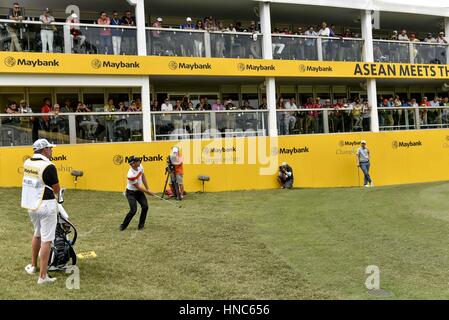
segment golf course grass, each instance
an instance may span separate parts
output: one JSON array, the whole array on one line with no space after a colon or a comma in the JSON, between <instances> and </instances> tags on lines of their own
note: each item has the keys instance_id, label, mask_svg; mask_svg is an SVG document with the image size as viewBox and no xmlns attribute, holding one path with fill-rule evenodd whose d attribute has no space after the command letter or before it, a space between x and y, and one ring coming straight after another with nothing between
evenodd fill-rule
<instances>
[{"instance_id":1,"label":"golf course grass","mask_svg":"<svg viewBox=\"0 0 449 320\"><path fill-rule=\"evenodd\" d=\"M122 233L118 228L128 209L128 204L121 193L81 191L66 191L64 206L78 230L77 253L95 251L97 256L78 260L80 289L70 290L66 288L67 273L53 273L58 279L54 284L43 286L36 285L37 275L27 275L23 268L30 262L32 226L25 210L20 208L20 188L0 189L0 240L1 299L445 299L449 298L449 183L367 188L274 190L195 194L188 194L180 210L156 198L150 198L150 209L145 230L137 231L138 215ZM380 287L386 295L380 296L371 294L364 284L369 275L364 272L368 265L376 265L380 271Z\"/></svg>"}]
</instances>

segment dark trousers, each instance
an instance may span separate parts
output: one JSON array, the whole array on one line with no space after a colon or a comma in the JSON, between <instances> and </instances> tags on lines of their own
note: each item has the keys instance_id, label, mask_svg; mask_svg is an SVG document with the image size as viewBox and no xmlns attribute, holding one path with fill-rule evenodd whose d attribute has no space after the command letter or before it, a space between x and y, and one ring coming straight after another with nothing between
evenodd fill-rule
<instances>
[{"instance_id":1,"label":"dark trousers","mask_svg":"<svg viewBox=\"0 0 449 320\"><path fill-rule=\"evenodd\" d=\"M140 191L136 191L126 190L126 197L128 201L130 207L130 211L126 216L122 224L122 228L125 229L129 224L137 211L137 203L139 203L141 207L141 213L138 228L143 228L144 226L148 210L148 205L147 200L144 193Z\"/></svg>"},{"instance_id":2,"label":"dark trousers","mask_svg":"<svg viewBox=\"0 0 449 320\"><path fill-rule=\"evenodd\" d=\"M372 182L369 172L370 166L369 160L368 162L360 162L360 167L362 171L364 174L364 185L368 185L367 184Z\"/></svg>"}]
</instances>

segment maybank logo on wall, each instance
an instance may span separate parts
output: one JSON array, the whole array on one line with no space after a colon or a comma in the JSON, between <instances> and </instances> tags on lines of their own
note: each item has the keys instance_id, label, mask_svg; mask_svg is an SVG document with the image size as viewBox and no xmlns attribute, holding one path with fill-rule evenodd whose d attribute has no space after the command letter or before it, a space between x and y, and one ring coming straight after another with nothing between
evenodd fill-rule
<instances>
[{"instance_id":1,"label":"maybank logo on wall","mask_svg":"<svg viewBox=\"0 0 449 320\"><path fill-rule=\"evenodd\" d=\"M423 145L421 141L420 140L416 141L398 141L394 140L392 143L392 148L394 149L403 148L407 148L420 147Z\"/></svg>"},{"instance_id":2,"label":"maybank logo on wall","mask_svg":"<svg viewBox=\"0 0 449 320\"><path fill-rule=\"evenodd\" d=\"M15 59L14 57L9 56L4 59L4 65L10 68L17 66L28 66L33 68L40 67L57 67L61 66L59 61L55 59L51 60L31 59L27 59L23 58L19 59Z\"/></svg>"},{"instance_id":3,"label":"maybank logo on wall","mask_svg":"<svg viewBox=\"0 0 449 320\"><path fill-rule=\"evenodd\" d=\"M148 162L160 162L164 160L163 156L160 154L152 156L143 155L139 157L143 163ZM127 164L129 159L129 156L117 155L115 155L112 160L112 162L116 165L122 165L123 163Z\"/></svg>"},{"instance_id":4,"label":"maybank logo on wall","mask_svg":"<svg viewBox=\"0 0 449 320\"><path fill-rule=\"evenodd\" d=\"M95 69L105 68L120 69L139 69L140 67L140 63L136 61L134 62L125 62L121 61L117 62L106 61L102 61L98 59L94 59L93 61L92 59L91 66Z\"/></svg>"},{"instance_id":5,"label":"maybank logo on wall","mask_svg":"<svg viewBox=\"0 0 449 320\"><path fill-rule=\"evenodd\" d=\"M441 65L349 62L333 61L309 61L214 58L173 57L151 56L115 56L72 54L58 54L15 52L0 52L0 73L37 73L46 74L50 72L54 74L88 74L97 75L99 70L106 75L150 75L203 76L247 76L266 77L355 78L388 78L431 79L449 79L449 65Z\"/></svg>"}]
</instances>

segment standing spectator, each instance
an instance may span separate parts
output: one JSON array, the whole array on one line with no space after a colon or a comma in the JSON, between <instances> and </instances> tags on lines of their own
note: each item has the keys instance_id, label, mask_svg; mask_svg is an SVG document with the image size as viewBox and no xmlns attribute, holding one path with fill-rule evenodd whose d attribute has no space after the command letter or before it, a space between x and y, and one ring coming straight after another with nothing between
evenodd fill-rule
<instances>
[{"instance_id":1,"label":"standing spectator","mask_svg":"<svg viewBox=\"0 0 449 320\"><path fill-rule=\"evenodd\" d=\"M418 57L418 50L416 46L414 45L413 44L412 51L412 62L417 63L421 62L421 57ZM410 42L420 42L419 38L418 40L415 33L411 33L410 36Z\"/></svg>"},{"instance_id":2,"label":"standing spectator","mask_svg":"<svg viewBox=\"0 0 449 320\"><path fill-rule=\"evenodd\" d=\"M41 108L41 113L50 113L52 110L51 104L51 100L48 98L44 98L43 103L44 103L42 107ZM41 122L41 126L45 131L49 131L50 129L50 120L49 116L42 116Z\"/></svg>"},{"instance_id":3,"label":"standing spectator","mask_svg":"<svg viewBox=\"0 0 449 320\"><path fill-rule=\"evenodd\" d=\"M329 40L322 39L323 56L324 60L333 60L331 56L330 55L330 44ZM321 29L319 30L317 35L321 37L329 37L330 35L330 30L327 26L326 22L323 22L321 25Z\"/></svg>"},{"instance_id":4,"label":"standing spectator","mask_svg":"<svg viewBox=\"0 0 449 320\"><path fill-rule=\"evenodd\" d=\"M119 55L121 54L121 50L122 34L123 30L117 27L123 25L123 21L122 20L119 16L117 11L114 11L113 14L111 21L110 19L110 24L111 26L115 26L112 30L112 43L113 51L114 55Z\"/></svg>"},{"instance_id":5,"label":"standing spectator","mask_svg":"<svg viewBox=\"0 0 449 320\"><path fill-rule=\"evenodd\" d=\"M370 159L371 157L369 149L366 146L366 141L362 139L361 143L361 147L358 148L356 155L357 165L362 171L364 175L364 186L367 187L373 187L373 184L369 173L370 165Z\"/></svg>"},{"instance_id":6,"label":"standing spectator","mask_svg":"<svg viewBox=\"0 0 449 320\"><path fill-rule=\"evenodd\" d=\"M108 27L102 27L104 28L100 28L100 54L112 54L113 49L112 51L111 33L111 29ZM107 26L111 24L111 19L107 16L106 12L101 12L99 17L97 21L98 25Z\"/></svg>"},{"instance_id":7,"label":"standing spectator","mask_svg":"<svg viewBox=\"0 0 449 320\"><path fill-rule=\"evenodd\" d=\"M137 50L136 51L137 46L136 45L137 41L136 37L136 29L127 28L123 30L122 37L122 50L123 54L130 55L135 55ZM122 19L122 25L129 27L136 27L136 22L135 18L131 15L131 11L126 11L125 14Z\"/></svg>"},{"instance_id":8,"label":"standing spectator","mask_svg":"<svg viewBox=\"0 0 449 320\"><path fill-rule=\"evenodd\" d=\"M183 56L195 56L195 52L194 45L192 42L190 37L183 37L181 41L182 41L181 46L182 44ZM180 29L189 30L194 30L196 26L192 23L192 19L189 17L186 18L186 23L180 25Z\"/></svg>"},{"instance_id":9,"label":"standing spectator","mask_svg":"<svg viewBox=\"0 0 449 320\"><path fill-rule=\"evenodd\" d=\"M333 110L330 114L330 120L332 131L333 132L340 132L344 131L343 128L343 113L340 109L344 108L343 103L343 99L337 99L337 103L336 103L332 106Z\"/></svg>"},{"instance_id":10,"label":"standing spectator","mask_svg":"<svg viewBox=\"0 0 449 320\"><path fill-rule=\"evenodd\" d=\"M352 125L353 131L360 131L362 128L362 119L363 121L362 114L362 106L359 98L357 98L353 106L352 113L353 120Z\"/></svg>"},{"instance_id":11,"label":"standing spectator","mask_svg":"<svg viewBox=\"0 0 449 320\"><path fill-rule=\"evenodd\" d=\"M173 108L174 111L183 111L181 104L181 100L177 99L179 100L176 100L175 105Z\"/></svg>"},{"instance_id":12,"label":"standing spectator","mask_svg":"<svg viewBox=\"0 0 449 320\"><path fill-rule=\"evenodd\" d=\"M225 57L225 53L224 55L225 49L225 37L220 37L220 36L216 38L215 45L215 57ZM226 31L225 30L225 28L223 22L218 22L218 24L216 26L215 31L222 32Z\"/></svg>"},{"instance_id":13,"label":"standing spectator","mask_svg":"<svg viewBox=\"0 0 449 320\"><path fill-rule=\"evenodd\" d=\"M182 99L181 105L182 109L182 110L186 110L188 109L189 101L188 96L184 96Z\"/></svg>"},{"instance_id":14,"label":"standing spectator","mask_svg":"<svg viewBox=\"0 0 449 320\"><path fill-rule=\"evenodd\" d=\"M50 11L47 7L44 12L39 19L41 23L42 21L41 29L42 51L44 53L45 53L47 49L47 44L49 53L53 53L53 46L54 30L55 26L50 24L55 21L54 17L50 15Z\"/></svg>"},{"instance_id":15,"label":"standing spectator","mask_svg":"<svg viewBox=\"0 0 449 320\"><path fill-rule=\"evenodd\" d=\"M10 51L22 51L22 48L19 41L18 34L21 24L15 23L9 23L5 26L11 39ZM22 22L23 18L21 8L17 2L14 2L13 6L9 11L8 17L10 21L11 20Z\"/></svg>"},{"instance_id":16,"label":"standing spectator","mask_svg":"<svg viewBox=\"0 0 449 320\"><path fill-rule=\"evenodd\" d=\"M156 55L161 55L164 51L166 46L163 42L161 34L161 30L154 30L150 33L152 34L152 38L153 44L152 43L153 49L153 54ZM152 25L153 28L162 28L162 24L163 20L161 17L158 17L154 23Z\"/></svg>"},{"instance_id":17,"label":"standing spectator","mask_svg":"<svg viewBox=\"0 0 449 320\"><path fill-rule=\"evenodd\" d=\"M312 60L316 59L316 52L315 54L316 49L315 47L317 42L315 38L307 38L305 41L305 59L308 60ZM317 33L314 31L314 27L313 26L309 26L308 30L304 33L305 36L309 36L316 37Z\"/></svg>"},{"instance_id":18,"label":"standing spectator","mask_svg":"<svg viewBox=\"0 0 449 320\"><path fill-rule=\"evenodd\" d=\"M294 112L290 111L285 113L286 115L284 118L284 127L287 133L288 134L292 133L291 132L294 128L296 124L296 118ZM297 110L298 108L296 104L295 98L291 98L287 101L286 101L284 105L286 110Z\"/></svg>"},{"instance_id":19,"label":"standing spectator","mask_svg":"<svg viewBox=\"0 0 449 320\"><path fill-rule=\"evenodd\" d=\"M106 135L107 135L106 139L111 142L115 141L114 140L114 123L116 119L116 117L112 115L106 115L105 117L106 131ZM116 110L113 99L109 99L107 103L104 107L104 112L115 112Z\"/></svg>"},{"instance_id":20,"label":"standing spectator","mask_svg":"<svg viewBox=\"0 0 449 320\"><path fill-rule=\"evenodd\" d=\"M197 57L202 57L203 53L203 51L204 43L202 39L199 39L195 37L194 42L194 56ZM202 21L201 20L197 20L195 27L196 30L204 30L204 25Z\"/></svg>"},{"instance_id":21,"label":"standing spectator","mask_svg":"<svg viewBox=\"0 0 449 320\"><path fill-rule=\"evenodd\" d=\"M428 111L427 107L430 107L430 103L427 99L427 97L423 97L422 102L421 100L420 107L422 108L419 113L420 113L420 121L421 125L427 125L427 115Z\"/></svg>"}]
</instances>

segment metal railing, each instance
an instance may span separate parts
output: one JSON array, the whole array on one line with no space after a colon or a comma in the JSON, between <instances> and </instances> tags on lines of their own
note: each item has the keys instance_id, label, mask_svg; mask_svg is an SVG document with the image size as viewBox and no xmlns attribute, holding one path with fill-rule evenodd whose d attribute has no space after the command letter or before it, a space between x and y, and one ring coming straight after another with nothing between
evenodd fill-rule
<instances>
[{"instance_id":1,"label":"metal railing","mask_svg":"<svg viewBox=\"0 0 449 320\"><path fill-rule=\"evenodd\" d=\"M449 44L444 44L421 42L398 41L384 40L373 40L374 60L377 62L410 63L435 64L447 64L447 56L449 48Z\"/></svg>"},{"instance_id":2,"label":"metal railing","mask_svg":"<svg viewBox=\"0 0 449 320\"><path fill-rule=\"evenodd\" d=\"M54 22L48 25L44 25L39 21L25 20L12 22L11 20L0 19L0 51L52 52L59 53L105 54L126 55L133 55L137 54L137 28L128 26L114 26L112 25L104 26L96 24L86 24L82 23L76 24L68 23Z\"/></svg>"},{"instance_id":3,"label":"metal railing","mask_svg":"<svg viewBox=\"0 0 449 320\"><path fill-rule=\"evenodd\" d=\"M359 38L348 38L328 37L293 35L277 34L272 36L273 59L298 60L312 60L335 61L362 61L362 55L364 40Z\"/></svg>"},{"instance_id":4,"label":"metal railing","mask_svg":"<svg viewBox=\"0 0 449 320\"><path fill-rule=\"evenodd\" d=\"M91 143L108 142L143 141L142 112L114 112L110 113L102 112L90 112L88 113L62 113L56 114L52 113L26 114L0 114L0 146L9 146L30 145L36 140L40 138L46 138L54 142L61 144Z\"/></svg>"},{"instance_id":5,"label":"metal railing","mask_svg":"<svg viewBox=\"0 0 449 320\"><path fill-rule=\"evenodd\" d=\"M379 126L380 130L409 130L420 129L443 128L449 128L449 107L382 107L378 109Z\"/></svg>"},{"instance_id":6,"label":"metal railing","mask_svg":"<svg viewBox=\"0 0 449 320\"><path fill-rule=\"evenodd\" d=\"M153 137L154 140L172 140L195 139L204 139L234 137L266 136L268 132L268 110L227 110L225 111L182 111L160 112L151 112Z\"/></svg>"},{"instance_id":7,"label":"metal railing","mask_svg":"<svg viewBox=\"0 0 449 320\"><path fill-rule=\"evenodd\" d=\"M358 108L357 109L351 108L302 108L290 110L280 109L277 110L277 126L279 135L290 135L307 134L328 133L353 132L370 131L370 112L368 109Z\"/></svg>"}]
</instances>

